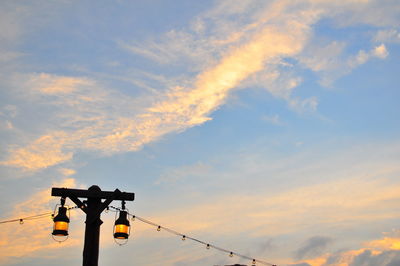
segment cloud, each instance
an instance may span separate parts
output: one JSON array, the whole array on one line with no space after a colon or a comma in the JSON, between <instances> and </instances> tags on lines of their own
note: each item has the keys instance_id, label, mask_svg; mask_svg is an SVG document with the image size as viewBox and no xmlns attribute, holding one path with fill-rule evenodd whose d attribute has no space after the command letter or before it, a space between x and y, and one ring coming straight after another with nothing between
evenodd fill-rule
<instances>
[{"instance_id":1,"label":"cloud","mask_svg":"<svg viewBox=\"0 0 400 266\"><path fill-rule=\"evenodd\" d=\"M383 44L380 45L373 48L368 52L363 51L365 50L360 50L356 56L352 58L349 59L348 64L350 68L353 68L359 65L366 63L370 58L375 57L380 59L384 59L388 56L388 52L385 45Z\"/></svg>"},{"instance_id":2,"label":"cloud","mask_svg":"<svg viewBox=\"0 0 400 266\"><path fill-rule=\"evenodd\" d=\"M344 56L346 45L346 43L334 41L326 45L320 46L316 44L313 45L298 57L300 63L321 75L321 79L320 83L324 86L330 87L335 80L349 73L354 69L359 66L366 63L373 58L384 59L389 55L385 45L381 44L370 49L370 51L360 50L354 55Z\"/></svg>"},{"instance_id":3,"label":"cloud","mask_svg":"<svg viewBox=\"0 0 400 266\"><path fill-rule=\"evenodd\" d=\"M93 85L91 81L86 79L69 77L61 76L54 76L46 73L42 73L37 76L33 76L31 82L37 87L32 89L38 89L42 94L69 94L73 92L79 88L77 87L84 86L88 86Z\"/></svg>"},{"instance_id":4,"label":"cloud","mask_svg":"<svg viewBox=\"0 0 400 266\"><path fill-rule=\"evenodd\" d=\"M275 115L265 115L262 117L262 121L263 120L274 125L282 125L284 124L281 120L279 115L277 114L273 114Z\"/></svg>"},{"instance_id":5,"label":"cloud","mask_svg":"<svg viewBox=\"0 0 400 266\"><path fill-rule=\"evenodd\" d=\"M399 217L397 204L400 197L398 177L400 169L398 164L399 146L392 142L382 144L343 145L343 149L337 152L338 144L333 144L330 148L324 147L319 150L312 149L290 157L276 158L276 153L270 154L269 150L257 143L257 150L262 153L259 157L243 151L234 152L236 158L228 163L218 155L209 159L207 174L201 177L189 176L187 182L180 182L179 186L175 186L183 204L172 208L168 204L156 203L156 209L142 210L136 214L147 217L151 220L174 229L212 242L216 240L223 246L228 247L232 243L236 243L238 251L249 249L259 250L258 244L272 238L276 249L256 252L257 256L262 257L279 265L285 265L294 261L289 259L298 249L306 244L308 238L316 235L335 239L323 248L316 259L311 255L298 263L309 263L309 265L324 265L327 259L324 252L336 253L337 249L367 247L373 247L369 243L372 234L380 233L377 223L388 229ZM182 173L193 165L170 170L166 173ZM143 232L145 237L157 237L152 226L147 232ZM243 235L251 241L245 245L242 240ZM396 238L396 234L389 234L384 237ZM225 165L224 170L219 170L218 165Z\"/></svg>"},{"instance_id":6,"label":"cloud","mask_svg":"<svg viewBox=\"0 0 400 266\"><path fill-rule=\"evenodd\" d=\"M333 19L336 24L341 27L345 27L355 25L372 25L378 27L395 27L399 26L398 14L400 10L397 0L378 1L380 0L355 0L336 2L321 0L309 0L307 1L318 7L323 8L327 17Z\"/></svg>"},{"instance_id":7,"label":"cloud","mask_svg":"<svg viewBox=\"0 0 400 266\"><path fill-rule=\"evenodd\" d=\"M383 265L392 266L399 265L400 261L400 252L396 251L385 251L381 253L377 254L374 254L374 252L370 250L365 250L364 252L356 256L352 259L351 266L368 266Z\"/></svg>"},{"instance_id":8,"label":"cloud","mask_svg":"<svg viewBox=\"0 0 400 266\"><path fill-rule=\"evenodd\" d=\"M340 64L339 56L343 53L345 47L345 43L341 42L334 41L326 45L321 45L317 43L311 43L309 47L305 51L305 52L301 54L299 58L300 62L310 69L316 72L325 71L332 68L336 68L337 65Z\"/></svg>"},{"instance_id":9,"label":"cloud","mask_svg":"<svg viewBox=\"0 0 400 266\"><path fill-rule=\"evenodd\" d=\"M373 248L377 250L400 250L400 230L395 230L393 231L388 233L384 233L384 237L382 239L370 241L365 244L367 246L371 248Z\"/></svg>"},{"instance_id":10,"label":"cloud","mask_svg":"<svg viewBox=\"0 0 400 266\"><path fill-rule=\"evenodd\" d=\"M392 266L397 265L400 261L400 254L398 246L400 244L400 240L398 237L398 232L396 237L384 237L383 239L379 239L364 243L362 248L351 250L344 250L333 253L327 253L321 256L310 259L303 262L314 266L339 266L343 265L356 266L368 266L383 265Z\"/></svg>"},{"instance_id":11,"label":"cloud","mask_svg":"<svg viewBox=\"0 0 400 266\"><path fill-rule=\"evenodd\" d=\"M188 60L193 62L193 69L185 72L184 78L168 78L152 75L160 83L167 84L167 90L141 94L137 97L106 87L92 78L56 75L47 73L20 74L16 79L16 92L22 99L28 90L27 97L41 117L40 122L33 134L25 134L24 139L16 139L17 145L9 145L9 156L0 164L35 171L72 160L76 152L87 151L103 156L139 150L148 143L159 140L167 134L180 132L211 120L211 114L227 102L230 96L235 90L256 85L264 88L275 96L286 100L290 108L298 112L316 112L319 103L318 98L312 95L304 98L293 97L293 90L301 84L303 78L296 74L296 62L288 63L288 58L295 59L311 70L322 73L322 84L329 85L335 79L373 58L385 58L389 54L384 43L368 51L362 50L352 56L340 58L345 46L343 42L334 41L317 49L306 49L313 40L313 25L323 17L338 17L342 14L354 13L353 21L366 21L357 8L368 9L377 3L366 1L347 1L343 3L329 3L325 1L288 1L258 2L248 1L233 5L228 1L222 1L214 8L194 18L190 29L184 31L170 30L162 37L138 43L120 42L122 47L163 64L179 62L186 66ZM12 120L8 120L15 130L20 130ZM380 10L391 13L386 4ZM173 86L173 79L182 83ZM38 127L46 128L45 132Z\"/></svg>"},{"instance_id":12,"label":"cloud","mask_svg":"<svg viewBox=\"0 0 400 266\"><path fill-rule=\"evenodd\" d=\"M14 60L22 56L23 54L18 52L8 51L4 51L0 50L0 62L2 63L6 63Z\"/></svg>"},{"instance_id":13,"label":"cloud","mask_svg":"<svg viewBox=\"0 0 400 266\"><path fill-rule=\"evenodd\" d=\"M41 136L26 146L11 150L11 156L1 164L22 168L28 170L38 170L70 160L75 152L83 149L98 151L108 155L120 152L135 151L141 148L144 144L157 140L164 135L173 132L178 132L203 123L211 119L208 115L224 104L230 92L251 75L263 69L265 63L276 58L293 55L301 51L309 29L307 22L302 22L303 16L298 19L289 21L285 27L268 26L260 29L246 42L237 46L233 46L216 64L208 67L196 76L192 87L174 87L149 107L135 109L131 107L140 100L100 88L96 83L85 78L65 77L46 74L34 75L29 81L33 88L32 93L45 104L51 103L58 111L56 120L60 125L58 129Z\"/></svg>"},{"instance_id":14,"label":"cloud","mask_svg":"<svg viewBox=\"0 0 400 266\"><path fill-rule=\"evenodd\" d=\"M311 247L314 242L310 241L310 249L305 248L306 254L304 258L310 260L317 254L321 254L334 248L350 245L342 242L351 239L353 246L366 241L365 228L369 228L369 234L376 230L375 223L383 224L398 219L397 202L400 198L400 185L396 177L400 170L398 163L398 148L392 143L385 145L372 145L368 148L364 145L356 147L345 145L345 151L335 153L332 147L327 155L326 148L321 151L312 150L302 151L303 155L290 158L271 158L264 154L260 157L241 152L241 156L230 163L224 162L224 170L219 172L220 161L210 158L213 163L202 178L188 176L189 182L179 182L178 193L184 195L182 199L185 203L173 208L161 207L143 214L151 220L184 233L189 233L204 239L221 239L244 235L258 242L273 238L277 248L273 252L265 251L265 257L277 256L277 264L283 264L282 259L294 254L302 247L307 247L307 242L302 244L298 239L307 239L315 235L335 239L324 246L321 240L321 249L316 245L313 251ZM182 167L168 173L182 173L191 167ZM198 191L205 191L200 196ZM258 145L256 149L264 149ZM311 263L309 265L324 265ZM214 232L211 236L208 232Z\"/></svg>"},{"instance_id":15,"label":"cloud","mask_svg":"<svg viewBox=\"0 0 400 266\"><path fill-rule=\"evenodd\" d=\"M268 59L280 56L287 56L295 54L301 50L304 33L303 33L305 25L298 25L294 24L288 33L281 29L268 27L257 34L247 43L238 47L234 47L226 56L222 58L218 64L204 71L197 76L194 89L176 88L168 94L168 99L149 109L152 113L157 113L167 121L177 121L191 117L186 122L189 126L199 124L211 119L205 116L218 108L225 101L230 90L234 89L244 80L251 75L263 69L264 64Z\"/></svg>"},{"instance_id":16,"label":"cloud","mask_svg":"<svg viewBox=\"0 0 400 266\"><path fill-rule=\"evenodd\" d=\"M394 29L385 29L383 30L379 30L374 37L373 40L378 43L400 43L400 33L398 30Z\"/></svg>"},{"instance_id":17,"label":"cloud","mask_svg":"<svg viewBox=\"0 0 400 266\"><path fill-rule=\"evenodd\" d=\"M375 47L372 53L372 54L378 58L383 59L387 57L389 53L388 52L385 45L383 44L380 45Z\"/></svg>"},{"instance_id":18,"label":"cloud","mask_svg":"<svg viewBox=\"0 0 400 266\"><path fill-rule=\"evenodd\" d=\"M143 41L139 43L135 42L119 42L120 47L132 53L146 58L156 62L161 65L178 66L184 66L186 69L188 66L191 71L200 71L205 67L215 62L214 56L218 53L219 49L212 40L201 39L201 37L187 32L171 30L157 40L151 40Z\"/></svg>"},{"instance_id":19,"label":"cloud","mask_svg":"<svg viewBox=\"0 0 400 266\"><path fill-rule=\"evenodd\" d=\"M322 254L325 250L328 245L333 241L332 238L328 237L320 236L315 236L311 238L310 238L304 243L302 247L301 247L297 250L295 255L297 259L302 259L308 257L308 258L318 256Z\"/></svg>"},{"instance_id":20,"label":"cloud","mask_svg":"<svg viewBox=\"0 0 400 266\"><path fill-rule=\"evenodd\" d=\"M75 174L77 172L73 169L64 168L60 168L59 171L63 176L70 176Z\"/></svg>"},{"instance_id":21,"label":"cloud","mask_svg":"<svg viewBox=\"0 0 400 266\"><path fill-rule=\"evenodd\" d=\"M201 178L201 176L207 175L207 174L210 170L211 166L208 165L201 162L198 162L197 164L185 166L178 169L174 169L168 170L163 174L161 175L159 179L155 181L155 184L159 185L168 183L169 184L174 184L185 179L196 177L197 178Z\"/></svg>"},{"instance_id":22,"label":"cloud","mask_svg":"<svg viewBox=\"0 0 400 266\"><path fill-rule=\"evenodd\" d=\"M293 98L289 100L289 106L294 109L298 111L298 112L311 111L311 112L316 111L318 104L319 103L317 97L313 96L314 97L307 98L305 99Z\"/></svg>"},{"instance_id":23,"label":"cloud","mask_svg":"<svg viewBox=\"0 0 400 266\"><path fill-rule=\"evenodd\" d=\"M13 151L11 157L7 160L0 163L4 165L19 167L24 169L33 171L55 165L71 159L73 155L71 152L65 153L62 150L62 149L66 136L65 132L56 132L51 135L47 135L43 136L36 140L28 146L24 148L18 148Z\"/></svg>"},{"instance_id":24,"label":"cloud","mask_svg":"<svg viewBox=\"0 0 400 266\"><path fill-rule=\"evenodd\" d=\"M310 229L318 224L319 228L326 228L337 227L346 228L373 221L391 219L399 216L393 208L394 202L400 197L398 184L387 183L382 180L368 180L364 178L353 177L315 185L310 185L283 192L273 194L269 192L253 195L241 196L239 203L236 197L224 196L213 198L210 204L193 205L189 208L170 210L166 213L158 213L154 220L167 224L173 220L175 227L187 232L204 232L209 231L218 232L222 235L229 234L234 231L259 236L276 236ZM305 246L304 250L306 254L311 253L313 242ZM385 206L381 205L385 201ZM323 240L319 244L323 245Z\"/></svg>"}]
</instances>

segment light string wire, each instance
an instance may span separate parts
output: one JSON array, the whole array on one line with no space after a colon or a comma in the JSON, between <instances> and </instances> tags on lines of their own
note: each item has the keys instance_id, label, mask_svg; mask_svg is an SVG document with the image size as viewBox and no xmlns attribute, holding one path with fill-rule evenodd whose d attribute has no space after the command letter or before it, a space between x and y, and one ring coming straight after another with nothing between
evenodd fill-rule
<instances>
[{"instance_id":1,"label":"light string wire","mask_svg":"<svg viewBox=\"0 0 400 266\"><path fill-rule=\"evenodd\" d=\"M186 234L183 234L167 227L163 226L141 217L132 214L128 212L128 214L132 219L136 219L142 222L152 226L156 227L158 231L163 230L172 234L182 237L183 240L188 239L196 242L206 246L207 249L212 248L225 253L232 257L232 256L236 256L247 260L252 261L252 265L257 264L255 263L272 266L277 266L277 265L257 259L249 257L245 255L225 249L220 247L213 244L208 243L196 238L190 236ZM50 217L53 218L54 214L53 212L47 212L41 214L8 220L0 221L0 224L15 222L19 222L22 224L26 220L32 220L46 218ZM122 209L113 206L109 206L108 211L110 207L116 211L121 211ZM77 206L73 207L69 207L68 210L80 208Z\"/></svg>"},{"instance_id":2,"label":"light string wire","mask_svg":"<svg viewBox=\"0 0 400 266\"><path fill-rule=\"evenodd\" d=\"M33 220L45 218L51 217L52 219L54 214L53 212L46 212L41 214L30 216L20 218L12 219L8 220L0 221L0 224L2 224L14 222L19 222L22 224L24 221L29 220ZM76 206L74 207L70 207L67 209L74 209L79 208Z\"/></svg>"},{"instance_id":3,"label":"light string wire","mask_svg":"<svg viewBox=\"0 0 400 266\"><path fill-rule=\"evenodd\" d=\"M232 257L233 256L235 256L251 261L253 266L255 263L272 266L276 266L278 265L274 264L258 259L252 258L248 256L235 252L222 248L213 244L208 243L199 239L186 235L188 234L183 234L167 227L158 224L146 219L130 213L127 214L133 219L136 219L142 222L155 227L157 228L157 231L163 230L175 235L182 237L182 240L188 239L196 242L206 246L207 249L212 248L225 253ZM111 208L117 211L121 211L122 209L112 206L108 206Z\"/></svg>"}]
</instances>

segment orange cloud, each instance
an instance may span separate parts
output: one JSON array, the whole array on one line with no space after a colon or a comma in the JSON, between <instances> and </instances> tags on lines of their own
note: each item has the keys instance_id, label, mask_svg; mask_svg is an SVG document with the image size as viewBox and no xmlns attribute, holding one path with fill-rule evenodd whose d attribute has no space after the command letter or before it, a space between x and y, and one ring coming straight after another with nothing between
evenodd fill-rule
<instances>
[{"instance_id":1,"label":"orange cloud","mask_svg":"<svg viewBox=\"0 0 400 266\"><path fill-rule=\"evenodd\" d=\"M75 152L82 150L95 150L107 155L116 153L137 150L147 143L154 141L171 132L179 132L191 127L202 124L211 119L209 115L225 103L229 94L247 80L267 69L269 64L276 65L282 57L294 56L303 50L308 39L311 25L323 15L328 14L332 8L336 10L348 9L354 11L359 4L368 1L349 1L345 3L329 3L325 1L310 0L293 6L293 1L276 1L260 10L251 22L237 30L231 30L224 36L230 36L227 41L217 44L226 46L220 53L220 58L214 59L212 65L207 66L195 77L192 85L175 86L159 97L157 102L153 99L137 108L136 104L143 101L105 89L87 78L70 77L40 74L30 80L35 91L41 93L44 98L61 111L55 116L59 129L45 133L24 147L12 147L9 158L1 164L34 171L55 165L70 160ZM290 77L282 86L270 86L269 91L275 95L289 100L289 105L297 110L304 108L315 110L319 101L313 97L304 100L290 99L291 91L302 79ZM385 45L375 47L371 55L382 58L387 55ZM370 53L360 53L352 59L356 65L370 57ZM330 62L321 64L317 57L312 63L316 63L315 69L330 66ZM269 77L273 80L280 74L275 73ZM218 11L225 12L224 7ZM243 11L247 8L245 3Z\"/></svg>"},{"instance_id":2,"label":"orange cloud","mask_svg":"<svg viewBox=\"0 0 400 266\"><path fill-rule=\"evenodd\" d=\"M70 151L66 153L62 151L63 146L67 137L65 132L55 132L51 135L45 135L39 138L25 148L19 148L13 151L12 152L11 156L8 160L1 162L1 164L11 166L19 167L28 170L35 170L49 167L71 159L73 155Z\"/></svg>"},{"instance_id":3,"label":"orange cloud","mask_svg":"<svg viewBox=\"0 0 400 266\"><path fill-rule=\"evenodd\" d=\"M385 237L383 238L378 240L374 240L366 243L365 245L372 248L380 250L400 250L400 237Z\"/></svg>"},{"instance_id":4,"label":"orange cloud","mask_svg":"<svg viewBox=\"0 0 400 266\"><path fill-rule=\"evenodd\" d=\"M210 119L208 115L224 103L230 91L236 88L240 83L253 74L263 69L266 62L277 57L288 56L298 53L303 47L308 29L308 25L298 21L291 21L283 29L269 25L256 33L247 43L231 48L215 66L211 66L198 75L193 88L174 87L165 95L165 99L148 108L143 112L131 117L110 117L106 109L98 111L98 119L89 120L85 118L86 125L74 131L54 131L40 137L27 146L12 150L10 158L1 164L18 167L28 170L37 170L61 163L71 159L75 151L82 149L99 150L106 154L138 150L145 144L158 139L168 133L181 130L204 123ZM37 79L38 90L46 94L69 94L67 98L67 105L73 105L75 109L93 102L93 109L89 113L95 112L97 103L107 101L106 93L97 89L93 91L89 88L92 83L84 79L50 76L46 74L40 74ZM59 96L57 103L62 105L64 97ZM96 97L92 97L91 93L96 93ZM78 89L82 86L87 89ZM72 121L77 118L71 117Z\"/></svg>"},{"instance_id":5,"label":"orange cloud","mask_svg":"<svg viewBox=\"0 0 400 266\"><path fill-rule=\"evenodd\" d=\"M346 266L351 265L357 258L359 256L363 254L368 253L370 257L375 257L381 255L386 251L394 250L395 251L400 250L400 238L384 237L385 238L374 240L364 243L364 247L358 249L342 251L334 254L330 253L325 254L319 257L307 260L295 262L292 263L307 263L312 266Z\"/></svg>"},{"instance_id":6,"label":"orange cloud","mask_svg":"<svg viewBox=\"0 0 400 266\"><path fill-rule=\"evenodd\" d=\"M66 94L71 93L77 90L79 86L86 85L86 86L94 84L89 80L81 78L68 77L52 75L44 73L42 73L37 76L35 76L29 81L33 84L35 84L35 89L45 94Z\"/></svg>"}]
</instances>

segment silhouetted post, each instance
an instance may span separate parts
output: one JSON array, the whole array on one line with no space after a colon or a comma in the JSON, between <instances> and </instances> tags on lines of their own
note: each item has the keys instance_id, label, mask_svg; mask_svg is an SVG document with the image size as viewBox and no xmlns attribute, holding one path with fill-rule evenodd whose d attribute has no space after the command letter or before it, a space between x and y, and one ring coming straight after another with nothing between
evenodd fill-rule
<instances>
[{"instance_id":1,"label":"silhouetted post","mask_svg":"<svg viewBox=\"0 0 400 266\"><path fill-rule=\"evenodd\" d=\"M103 222L101 221L100 217L103 210L108 207L113 200L134 201L134 193L130 193L122 192L117 189L113 192L107 191L101 191L100 187L93 185L87 190L60 188L52 188L52 196L68 197L81 209L86 213L85 237L83 253L83 266L98 266L99 249L100 227ZM79 198L87 198L87 201L82 202ZM100 200L105 199L103 202Z\"/></svg>"},{"instance_id":2,"label":"silhouetted post","mask_svg":"<svg viewBox=\"0 0 400 266\"><path fill-rule=\"evenodd\" d=\"M101 198L90 198L89 196L87 203L86 221L85 232L85 236L83 254L83 266L97 266L98 264L99 249L100 227L103 222L102 222L100 218L100 214L97 210L100 208L101 202ZM99 186L91 186L88 191L100 190Z\"/></svg>"}]
</instances>

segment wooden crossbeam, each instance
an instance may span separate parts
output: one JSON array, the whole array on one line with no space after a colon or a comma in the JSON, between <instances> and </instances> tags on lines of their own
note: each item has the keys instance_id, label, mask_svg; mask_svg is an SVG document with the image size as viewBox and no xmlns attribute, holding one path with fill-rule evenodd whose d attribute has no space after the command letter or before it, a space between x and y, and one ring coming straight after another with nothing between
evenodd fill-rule
<instances>
[{"instance_id":1,"label":"wooden crossbeam","mask_svg":"<svg viewBox=\"0 0 400 266\"><path fill-rule=\"evenodd\" d=\"M135 193L121 192L117 194L119 195L115 195L115 191L106 191L90 190L78 189L58 188L52 188L51 196L55 196L66 197L87 198L108 199L118 200L133 201L135 197Z\"/></svg>"}]
</instances>

